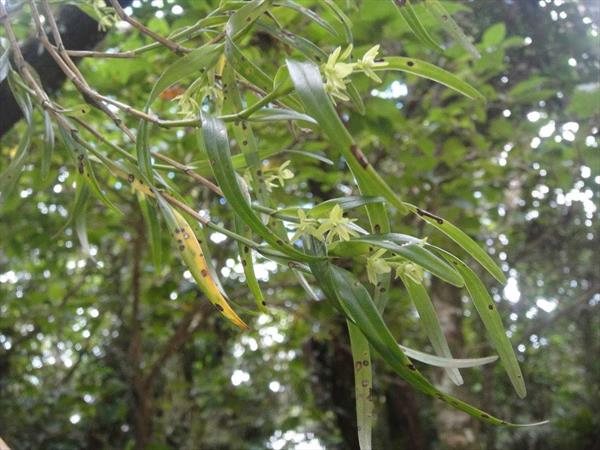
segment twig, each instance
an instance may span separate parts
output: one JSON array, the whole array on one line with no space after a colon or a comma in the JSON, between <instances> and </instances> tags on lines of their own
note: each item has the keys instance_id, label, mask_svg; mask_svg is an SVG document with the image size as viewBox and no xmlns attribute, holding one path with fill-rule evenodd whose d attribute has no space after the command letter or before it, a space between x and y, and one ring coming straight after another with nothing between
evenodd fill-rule
<instances>
[{"instance_id":1,"label":"twig","mask_svg":"<svg viewBox=\"0 0 600 450\"><path fill-rule=\"evenodd\" d=\"M178 55L189 53L191 49L182 46L168 39L163 37L149 29L132 17L131 17L126 13L117 0L111 0L111 3L117 14L120 18L131 25L142 33L150 37Z\"/></svg>"},{"instance_id":2,"label":"twig","mask_svg":"<svg viewBox=\"0 0 600 450\"><path fill-rule=\"evenodd\" d=\"M105 98L89 87L79 72L77 68L73 70L74 64L66 54L67 61L64 59L50 42L45 33L40 19L40 15L34 0L29 0L32 16L36 25L39 40L63 72L82 94L86 100L105 113L115 124L121 130L134 142L136 139L130 129L123 124L121 119L114 114L103 102ZM65 49L60 38L60 33L53 18L52 12L48 9L47 14L47 19L51 28L59 49Z\"/></svg>"},{"instance_id":3,"label":"twig","mask_svg":"<svg viewBox=\"0 0 600 450\"><path fill-rule=\"evenodd\" d=\"M106 52L86 50L65 50L69 56L78 57L83 57L106 58L134 58L136 55L136 53L132 51L120 52Z\"/></svg>"},{"instance_id":4,"label":"twig","mask_svg":"<svg viewBox=\"0 0 600 450\"><path fill-rule=\"evenodd\" d=\"M206 178L195 172L189 167L172 159L167 156L157 152L151 152L152 156L162 160L175 168L179 170L200 184L208 188L219 196L223 196L223 194L219 187Z\"/></svg>"}]
</instances>

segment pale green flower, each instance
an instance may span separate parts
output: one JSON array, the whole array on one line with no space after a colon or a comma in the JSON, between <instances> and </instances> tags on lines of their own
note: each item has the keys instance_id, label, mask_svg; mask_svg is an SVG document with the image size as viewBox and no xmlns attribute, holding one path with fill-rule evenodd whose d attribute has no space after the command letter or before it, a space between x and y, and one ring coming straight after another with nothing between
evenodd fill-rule
<instances>
[{"instance_id":1,"label":"pale green flower","mask_svg":"<svg viewBox=\"0 0 600 450\"><path fill-rule=\"evenodd\" d=\"M294 174L291 170L287 168L290 165L291 161L287 160L282 165L275 169L269 169L266 171L268 174L265 180L266 185L268 190L270 191L279 185L279 187L284 187L285 181L293 178Z\"/></svg>"},{"instance_id":2,"label":"pale green flower","mask_svg":"<svg viewBox=\"0 0 600 450\"><path fill-rule=\"evenodd\" d=\"M386 251L385 249L380 249L373 255L367 258L367 264L366 266L368 279L372 284L377 285L378 281L378 276L382 274L390 273L392 268L388 262L381 258Z\"/></svg>"},{"instance_id":3,"label":"pale green flower","mask_svg":"<svg viewBox=\"0 0 600 450\"><path fill-rule=\"evenodd\" d=\"M112 7L107 6L104 0L94 0L92 3L92 7L97 16L98 20L98 29L102 31L107 31L107 29L112 27L118 20L116 13Z\"/></svg>"},{"instance_id":4,"label":"pale green flower","mask_svg":"<svg viewBox=\"0 0 600 450\"><path fill-rule=\"evenodd\" d=\"M296 225L295 233L292 238L292 242L299 238L300 236L305 235L310 235L320 240L324 239L323 238L323 234L318 231L316 227L318 221L307 217L303 209L298 209L297 213L300 220L300 223Z\"/></svg>"},{"instance_id":5,"label":"pale green flower","mask_svg":"<svg viewBox=\"0 0 600 450\"><path fill-rule=\"evenodd\" d=\"M365 75L372 79L378 83L382 81L373 70L375 68L388 66L389 62L376 62L375 60L379 51L380 45L375 45L365 53L361 59L356 63L356 69L361 70L365 73Z\"/></svg>"},{"instance_id":6,"label":"pale green flower","mask_svg":"<svg viewBox=\"0 0 600 450\"><path fill-rule=\"evenodd\" d=\"M395 271L396 278L400 278L403 275L409 278L416 283L422 283L424 275L423 267L409 262L404 263L398 263L396 266L396 273Z\"/></svg>"},{"instance_id":7,"label":"pale green flower","mask_svg":"<svg viewBox=\"0 0 600 450\"><path fill-rule=\"evenodd\" d=\"M357 232L348 226L357 219L350 219L343 217L343 210L339 204L336 204L331 210L328 218L323 221L317 231L322 235L327 234L326 242L329 244L337 237L343 241L348 241L351 236L358 236Z\"/></svg>"},{"instance_id":8,"label":"pale green flower","mask_svg":"<svg viewBox=\"0 0 600 450\"><path fill-rule=\"evenodd\" d=\"M343 53L341 53L341 47L337 47L329 57L327 63L323 65L323 70L326 80L325 89L331 95L347 102L349 98L346 94L346 83L345 78L352 74L355 64L340 62L345 60L349 57L353 47L352 47L351 43Z\"/></svg>"}]
</instances>

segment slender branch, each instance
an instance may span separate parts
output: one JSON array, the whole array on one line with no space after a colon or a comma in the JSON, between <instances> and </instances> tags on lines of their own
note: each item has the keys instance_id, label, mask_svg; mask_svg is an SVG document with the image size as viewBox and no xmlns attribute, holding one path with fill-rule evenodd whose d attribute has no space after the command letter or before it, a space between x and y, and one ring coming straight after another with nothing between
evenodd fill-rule
<instances>
[{"instance_id":1,"label":"slender branch","mask_svg":"<svg viewBox=\"0 0 600 450\"><path fill-rule=\"evenodd\" d=\"M195 181L202 185L206 187L218 195L223 197L223 194L220 188L209 180L199 174L195 172L189 167L174 160L165 155L158 152L151 152L152 156L162 160L180 171L191 178Z\"/></svg>"},{"instance_id":2,"label":"slender branch","mask_svg":"<svg viewBox=\"0 0 600 450\"><path fill-rule=\"evenodd\" d=\"M89 87L77 69L73 70L71 66L75 66L67 55L67 59L72 63L67 63L55 49L48 39L45 33L41 22L40 15L34 0L29 0L31 11L36 27L39 40L66 76L84 96L86 100L105 113L115 124L120 129L129 137L132 142L135 142L135 137L129 128L125 126L120 118L118 118L103 102L105 98ZM56 40L58 39L57 45L60 50L61 47L60 34L55 21L51 20L52 14L48 9L48 21Z\"/></svg>"},{"instance_id":3,"label":"slender branch","mask_svg":"<svg viewBox=\"0 0 600 450\"><path fill-rule=\"evenodd\" d=\"M118 52L108 52L85 50L65 50L69 56L78 57L109 58L132 58L136 57L136 53L134 51Z\"/></svg>"},{"instance_id":4,"label":"slender branch","mask_svg":"<svg viewBox=\"0 0 600 450\"><path fill-rule=\"evenodd\" d=\"M141 23L126 13L117 0L111 0L111 4L120 18L141 32L164 46L173 52L180 55L182 54L189 53L191 49L184 47L169 39L163 37L147 28Z\"/></svg>"}]
</instances>

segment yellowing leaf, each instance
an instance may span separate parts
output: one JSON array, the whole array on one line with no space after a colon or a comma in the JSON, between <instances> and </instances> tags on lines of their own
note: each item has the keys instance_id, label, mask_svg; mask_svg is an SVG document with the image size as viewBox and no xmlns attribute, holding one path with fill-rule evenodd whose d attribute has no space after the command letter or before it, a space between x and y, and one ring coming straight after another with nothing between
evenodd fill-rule
<instances>
[{"instance_id":1,"label":"yellowing leaf","mask_svg":"<svg viewBox=\"0 0 600 450\"><path fill-rule=\"evenodd\" d=\"M170 232L176 240L178 248L184 261L198 285L202 291L213 305L228 319L234 324L243 329L249 329L248 325L241 319L229 305L210 274L200 245L195 235L190 226L183 216L175 210L159 195L157 195L158 204L165 218L168 228Z\"/></svg>"}]
</instances>

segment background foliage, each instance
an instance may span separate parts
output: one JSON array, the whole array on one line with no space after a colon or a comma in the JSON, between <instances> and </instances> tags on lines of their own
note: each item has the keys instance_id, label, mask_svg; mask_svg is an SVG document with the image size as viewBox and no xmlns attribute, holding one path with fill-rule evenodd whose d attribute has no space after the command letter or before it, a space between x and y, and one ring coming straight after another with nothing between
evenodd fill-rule
<instances>
[{"instance_id":1,"label":"background foliage","mask_svg":"<svg viewBox=\"0 0 600 450\"><path fill-rule=\"evenodd\" d=\"M365 102L365 115L344 107L350 131L376 168L402 197L446 218L484 243L509 278L504 289L480 271L494 296L520 360L529 392L526 400L517 399L500 365L464 371L464 387L451 387L440 369L422 368L445 389L499 415L524 423L549 418L551 425L518 431L484 425L412 390L374 357L375 448L479 448L532 449L597 448L600 365L594 356L600 351L599 290L597 245L599 82L598 6L592 2L443 2L475 42L482 59L475 59L446 37L436 21L415 5L426 28L449 47L443 55L429 50L412 34L390 1L339 2L352 21L356 55L379 43L383 54L408 56L435 63L475 85L487 98L487 104L474 102L432 82L395 72L381 74L381 85L363 76L354 81ZM165 265L157 274L146 241L146 230L136 198L123 182L100 175L114 186L110 197L125 211L124 217L93 200L87 208L87 225L91 259L83 253L72 226L60 232L73 206L75 170L61 142L57 142L48 179L41 179L39 154L43 151L43 125L39 117L31 153L15 194L3 202L0 228L0 435L13 448L132 448L149 434L148 448L281 449L357 448L352 363L345 324L328 303L310 299L292 274L261 258L255 267L268 304L268 313L250 315L255 306L244 282L235 242L219 233L207 232L212 256L227 291L253 328L239 333L209 307L165 238ZM154 51L131 60L86 58L79 66L89 83L100 91L142 108L159 74L174 61L167 51ZM271 193L276 204L314 203L355 192L352 178L339 157L332 166L294 153L265 159L265 168L277 168L289 158L294 177ZM474 309L459 290L431 279L430 290L455 357L493 353ZM217 2L138 2L131 4L135 17L159 34L193 23L211 11ZM403 287L393 282L386 319L395 336L411 347L431 350ZM332 157L327 143L313 133L296 133L283 123L256 125L261 148L318 151ZM151 147L188 164L198 159L196 132L186 129L152 131ZM176 172L166 172L198 210L209 212L213 222L228 222L227 204ZM273 67L294 51L261 31L248 36L248 56L261 67ZM344 42L342 28L337 42L317 24L280 7L277 20L330 51ZM149 41L119 21L102 44L105 49L133 50ZM429 243L448 245L448 240L423 228L423 222L398 216L393 231L429 237ZM113 142L130 145L119 129L93 109L84 117ZM22 122L1 141L2 168L7 166L26 127ZM67 83L56 96L66 106L81 105L81 96ZM165 93L153 106L159 111L176 113L176 103ZM31 33L30 17L23 15L15 27L21 38ZM301 2L331 19L320 2ZM128 118L127 124L136 129L138 121Z\"/></svg>"}]
</instances>

